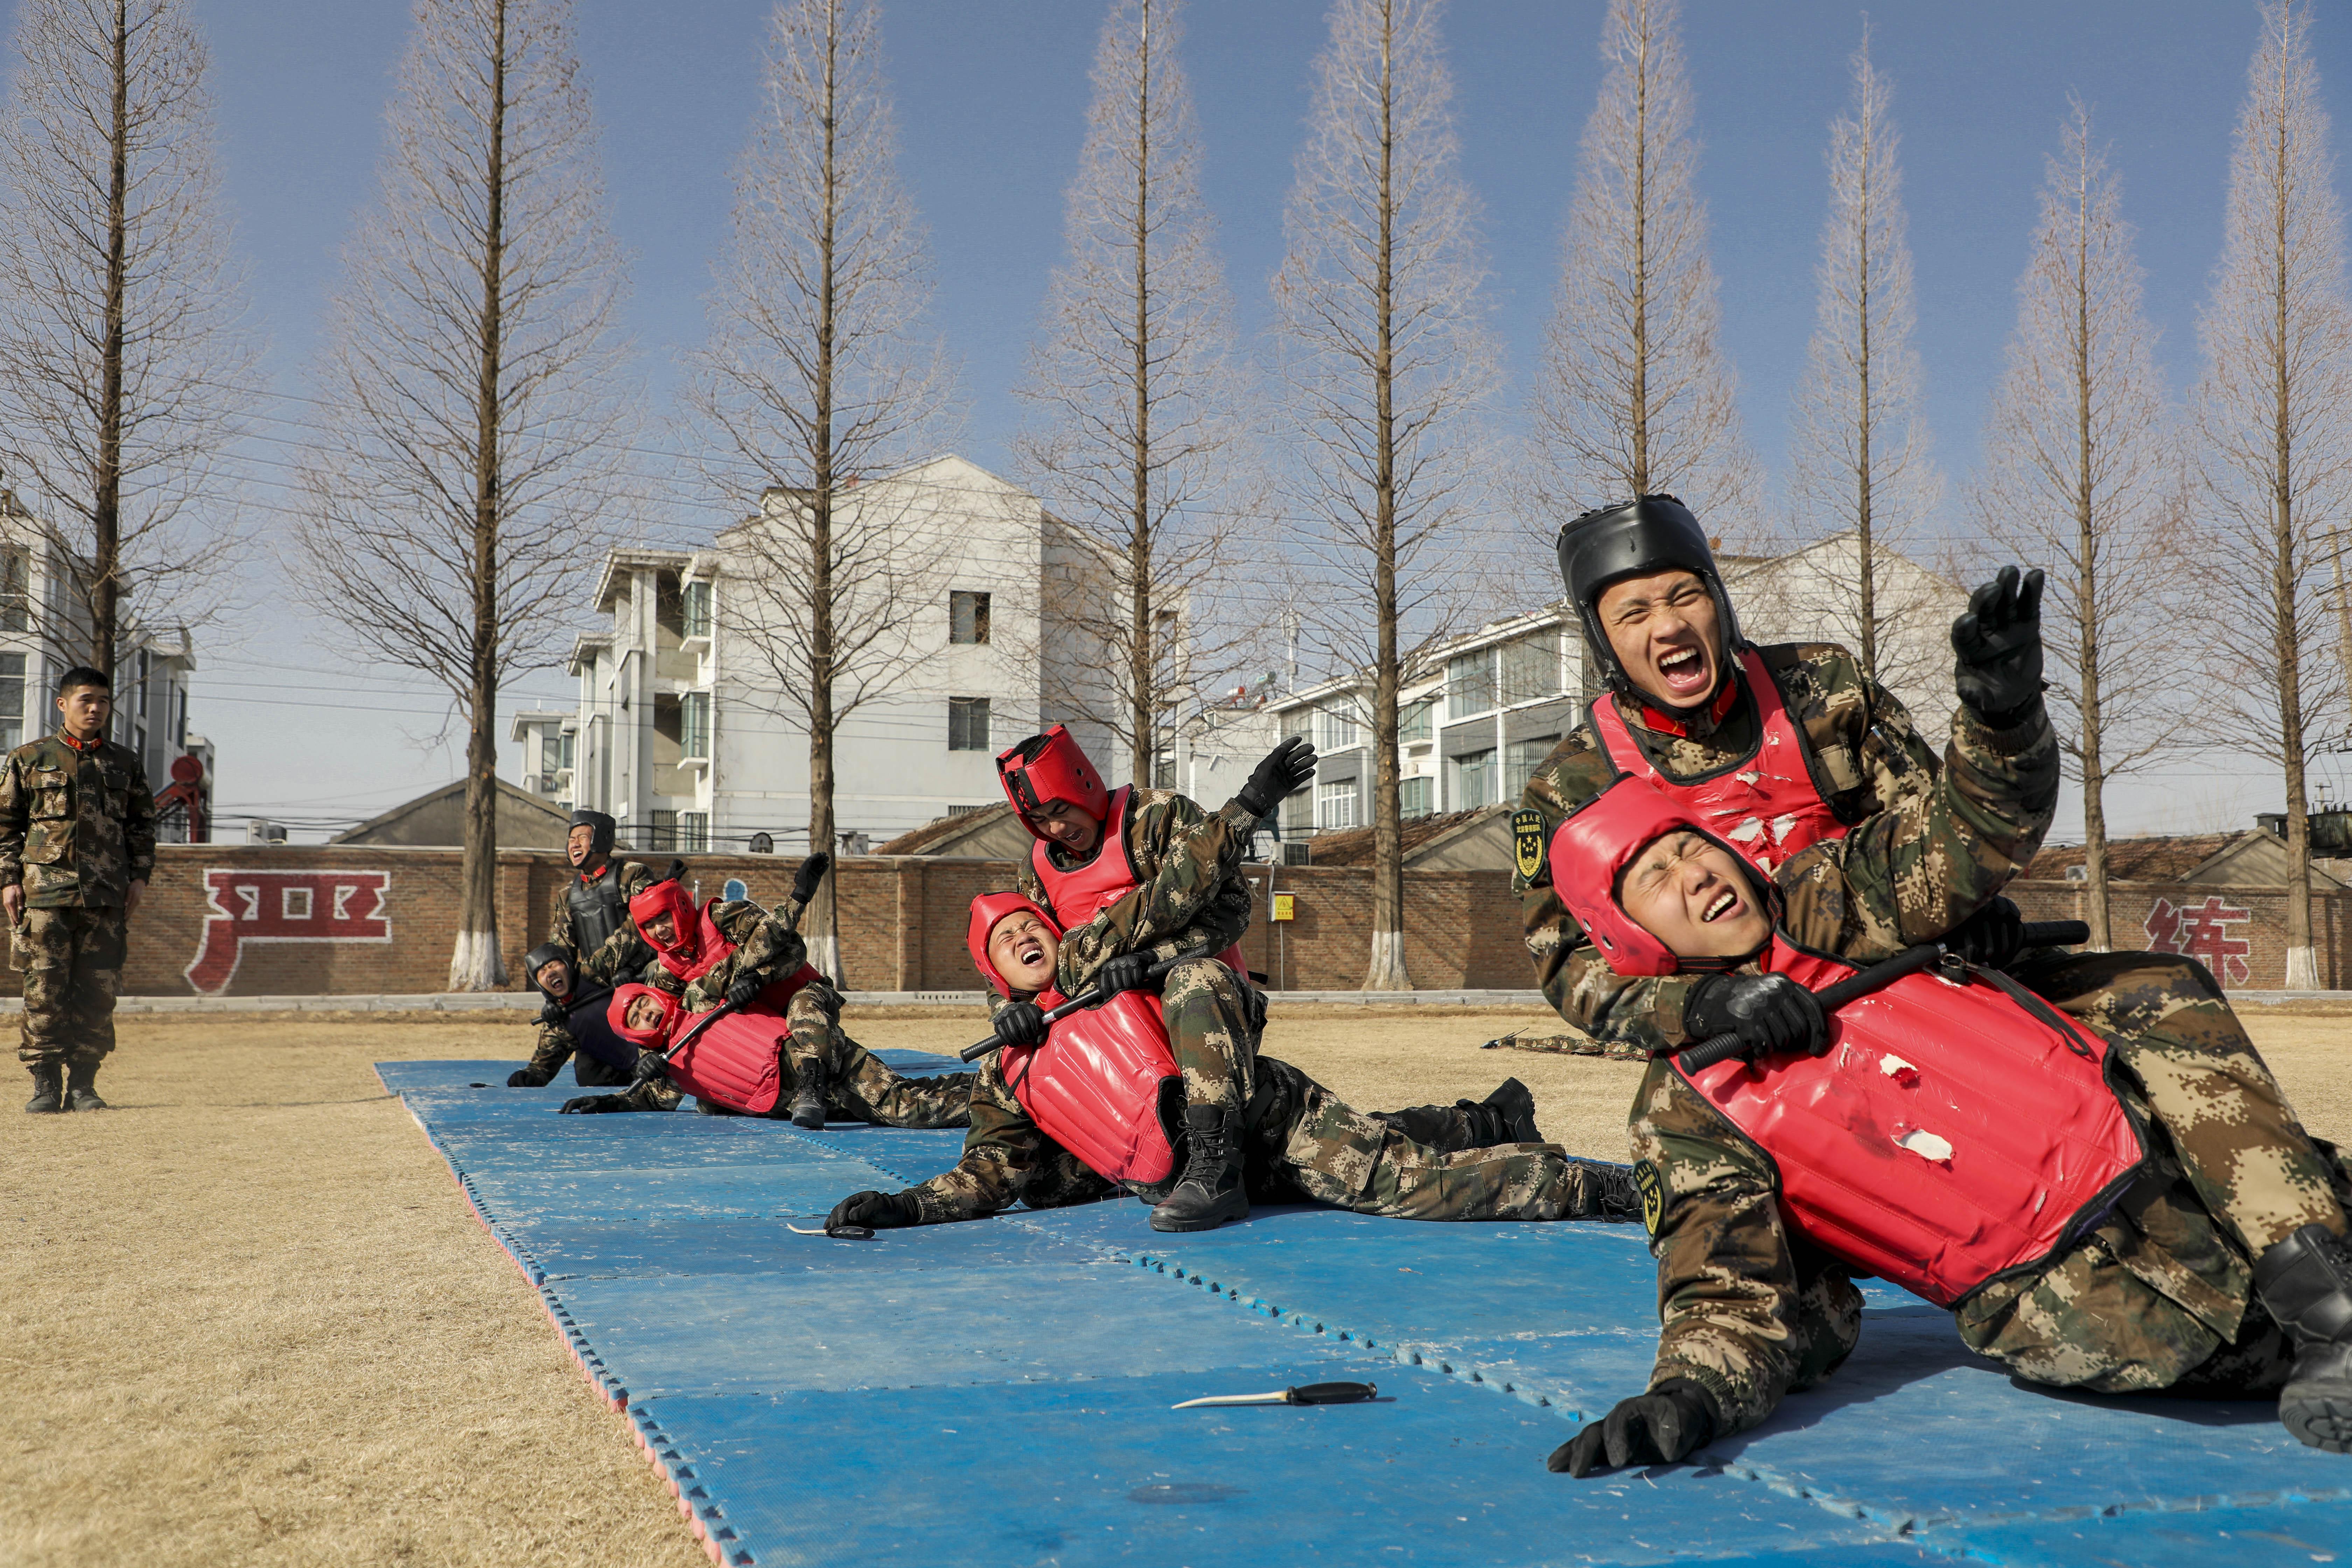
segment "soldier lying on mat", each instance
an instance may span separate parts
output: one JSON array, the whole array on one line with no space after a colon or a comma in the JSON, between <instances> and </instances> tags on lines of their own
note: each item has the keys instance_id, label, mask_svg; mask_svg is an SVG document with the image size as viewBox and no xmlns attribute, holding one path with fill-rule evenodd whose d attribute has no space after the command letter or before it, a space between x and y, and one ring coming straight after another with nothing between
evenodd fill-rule
<instances>
[{"instance_id":1,"label":"soldier lying on mat","mask_svg":"<svg viewBox=\"0 0 2352 1568\"><path fill-rule=\"evenodd\" d=\"M2208 971L2169 953L2047 953L2009 975L1964 963L1906 975L1825 1018L1812 991L1914 945L1943 941L2027 866L2051 822L2062 776L2059 747L2042 702L2037 574L2021 584L2012 568L1978 593L1954 629L1959 703L1938 781L1789 859L1769 880L1646 780L1623 778L1559 826L1548 849L1553 881L1581 926L1622 974L1696 973L1753 1061L1654 1059L1630 1116L1636 1171L1657 1263L1663 1328L1648 1394L1627 1400L1550 1456L1555 1471L1675 1460L1764 1420L1783 1395L1827 1377L1855 1346L1863 1314L1854 1276L1874 1274L1954 1311L1963 1342L2034 1383L2105 1392L2244 1396L2279 1390L2281 1420L2306 1445L2352 1451L2352 1255L2344 1243L2352 1176L2333 1147L2306 1134Z\"/></svg>"},{"instance_id":2,"label":"soldier lying on mat","mask_svg":"<svg viewBox=\"0 0 2352 1568\"><path fill-rule=\"evenodd\" d=\"M763 996L713 1019L653 1080L667 1091L668 1104L644 1102L642 1084L631 1093L569 1102L563 1109L586 1112L672 1108L680 1093L691 1093L705 1113L738 1113L801 1120L797 1106L804 1082L797 1079L792 1047L808 1031L804 1015L812 1005L821 1010L824 1101L830 1116L888 1127L927 1129L965 1127L974 1073L961 1072L929 1078L903 1078L838 1030L839 994L819 981L800 989L793 996L793 1016L786 1017ZM666 1052L709 1014L690 1014L680 1000L653 986L627 984L615 992L609 1006L613 1028L634 1047L648 1052Z\"/></svg>"},{"instance_id":3,"label":"soldier lying on mat","mask_svg":"<svg viewBox=\"0 0 2352 1568\"><path fill-rule=\"evenodd\" d=\"M956 1168L905 1192L856 1194L835 1208L827 1224L895 1226L980 1217L1022 1201L1039 1208L1108 1195L1116 1185L1155 1204L1155 1229L1204 1229L1247 1214L1247 1201L1316 1201L1366 1213L1429 1220L1633 1217L1634 1198L1624 1168L1575 1160L1540 1139L1528 1090L1509 1079L1486 1100L1371 1115L1354 1110L1296 1068L1257 1053L1265 998L1244 980L1177 984L1178 966L1163 997L1139 984L1051 1024L1040 1047L1007 1046L988 1057L971 1097L971 1131ZM1004 1004L999 1017L1100 986L1100 966L1070 961L1079 945L1065 942L1044 910L1015 892L975 899L968 940L973 961ZM1232 1123L1185 1101L1204 1052L1179 1067L1163 1018L1186 1008L1202 1010L1192 1038L1210 1044L1243 1111ZM1169 1224L1169 1202L1198 1185L1199 1202ZM1243 1000L1234 1013L1216 1005L1227 992ZM1150 884L1130 897L1166 893Z\"/></svg>"},{"instance_id":4,"label":"soldier lying on mat","mask_svg":"<svg viewBox=\"0 0 2352 1568\"><path fill-rule=\"evenodd\" d=\"M526 973L546 1001L539 1016L537 1046L528 1064L509 1076L508 1087L538 1088L551 1083L567 1060L574 1060L574 1079L583 1088L631 1085L639 1049L614 1033L606 1015L614 989L576 973L572 950L552 941L531 950L525 959Z\"/></svg>"}]
</instances>

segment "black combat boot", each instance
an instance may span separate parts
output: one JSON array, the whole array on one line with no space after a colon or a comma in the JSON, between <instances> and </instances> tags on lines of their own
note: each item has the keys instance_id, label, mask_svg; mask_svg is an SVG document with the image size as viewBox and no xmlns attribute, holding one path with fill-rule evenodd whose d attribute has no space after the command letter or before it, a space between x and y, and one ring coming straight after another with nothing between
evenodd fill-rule
<instances>
[{"instance_id":1,"label":"black combat boot","mask_svg":"<svg viewBox=\"0 0 2352 1568\"><path fill-rule=\"evenodd\" d=\"M1246 1218L1249 1212L1235 1113L1217 1106L1189 1105L1184 1113L1188 1149L1187 1165L1169 1198L1153 1209L1149 1220L1151 1229L1167 1232L1188 1232L1213 1229L1224 1223Z\"/></svg>"},{"instance_id":2,"label":"black combat boot","mask_svg":"<svg viewBox=\"0 0 2352 1568\"><path fill-rule=\"evenodd\" d=\"M25 1108L28 1113L55 1113L62 1109L61 1068L54 1063L30 1066L29 1070L37 1090Z\"/></svg>"},{"instance_id":3,"label":"black combat boot","mask_svg":"<svg viewBox=\"0 0 2352 1568\"><path fill-rule=\"evenodd\" d=\"M94 1090L94 1080L100 1063L72 1063L68 1069L64 1109L74 1111L98 1110L107 1109L107 1104Z\"/></svg>"},{"instance_id":4,"label":"black combat boot","mask_svg":"<svg viewBox=\"0 0 2352 1568\"><path fill-rule=\"evenodd\" d=\"M794 1126L816 1131L825 1126L826 1117L824 1065L821 1058L814 1058L796 1069L796 1086L789 1119Z\"/></svg>"},{"instance_id":5,"label":"black combat boot","mask_svg":"<svg viewBox=\"0 0 2352 1568\"><path fill-rule=\"evenodd\" d=\"M1532 1143L1547 1142L1536 1126L1534 1097L1525 1085L1514 1077L1507 1079L1480 1102L1457 1101L1457 1108L1466 1113L1472 1123L1473 1137L1466 1148L1492 1147L1510 1143Z\"/></svg>"},{"instance_id":6,"label":"black combat boot","mask_svg":"<svg viewBox=\"0 0 2352 1568\"><path fill-rule=\"evenodd\" d=\"M2295 1349L2294 1366L2278 1403L2281 1423L2304 1444L2336 1453L2352 1452L2352 1246L2317 1224L2311 1223L2266 1250L2254 1263L2253 1282L2263 1304Z\"/></svg>"},{"instance_id":7,"label":"black combat boot","mask_svg":"<svg viewBox=\"0 0 2352 1568\"><path fill-rule=\"evenodd\" d=\"M1614 1221L1638 1221L1645 1219L1643 1200L1629 1165L1596 1161L1578 1161L1588 1175L1595 1205L1587 1216Z\"/></svg>"}]
</instances>

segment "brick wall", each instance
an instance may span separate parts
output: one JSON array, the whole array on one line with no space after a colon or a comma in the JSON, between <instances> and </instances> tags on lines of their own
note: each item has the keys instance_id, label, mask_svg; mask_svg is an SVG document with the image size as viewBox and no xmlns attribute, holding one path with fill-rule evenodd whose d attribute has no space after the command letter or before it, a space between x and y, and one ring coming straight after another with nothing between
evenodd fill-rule
<instances>
[{"instance_id":1,"label":"brick wall","mask_svg":"<svg viewBox=\"0 0 2352 1568\"><path fill-rule=\"evenodd\" d=\"M443 988L457 916L458 857L455 850L350 847L163 846L147 902L132 923L125 992L139 994L248 994L423 993ZM869 990L970 990L979 983L963 952L969 901L978 893L1013 886L1014 864L872 857L843 860L838 876L845 965L850 987ZM1350 989L1361 984L1369 952L1370 876L1363 868L1247 868L1260 916L1243 941L1245 959L1281 989ZM2267 988L2284 984L2282 889L2124 882L2110 889L2118 946L2158 945L2200 956L2231 985ZM1532 984L1507 872L1416 872L1406 879L1406 962L1416 983L1427 988L1524 987ZM521 954L541 939L569 868L552 852L509 851L499 856L499 897L502 952L519 981ZM799 862L774 856L703 856L691 860L689 877L707 898L735 876L765 905L782 901ZM2311 903L2322 986L2352 988L2352 895L2315 895ZM2031 919L2080 918L2080 883L2022 881L2011 889ZM1296 919L1281 924L1266 920L1268 885L1295 896Z\"/></svg>"}]
</instances>

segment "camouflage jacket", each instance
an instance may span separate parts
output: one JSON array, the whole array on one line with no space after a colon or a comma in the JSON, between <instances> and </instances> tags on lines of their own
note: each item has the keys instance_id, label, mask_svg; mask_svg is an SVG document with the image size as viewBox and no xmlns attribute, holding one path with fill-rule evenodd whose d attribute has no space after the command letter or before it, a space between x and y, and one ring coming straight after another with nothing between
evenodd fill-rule
<instances>
[{"instance_id":1,"label":"camouflage jacket","mask_svg":"<svg viewBox=\"0 0 2352 1568\"><path fill-rule=\"evenodd\" d=\"M577 972L582 977L610 984L641 970L655 956L625 916L614 934L595 952L580 953L569 896L571 879L578 873L567 867L566 879L556 889L547 941L573 952ZM642 862L625 861L613 865L625 900L652 884L652 873Z\"/></svg>"},{"instance_id":2,"label":"camouflage jacket","mask_svg":"<svg viewBox=\"0 0 2352 1568\"><path fill-rule=\"evenodd\" d=\"M27 908L122 908L128 885L151 879L156 858L155 806L139 758L124 748L104 740L83 751L63 735L51 735L10 752L0 774L0 886L24 884Z\"/></svg>"},{"instance_id":3,"label":"camouflage jacket","mask_svg":"<svg viewBox=\"0 0 2352 1568\"><path fill-rule=\"evenodd\" d=\"M669 972L656 957L644 964L637 977L641 982L681 997L688 1013L698 1013L717 1005L737 978L754 977L768 984L789 976L806 962L805 941L779 917L747 900L719 903L711 912L712 920L736 949L690 985ZM622 941L625 933L615 933L614 942Z\"/></svg>"},{"instance_id":4,"label":"camouflage jacket","mask_svg":"<svg viewBox=\"0 0 2352 1568\"><path fill-rule=\"evenodd\" d=\"M1901 702L1864 675L1850 653L1833 644L1762 646L1756 651L1780 688L1791 720L1803 733L1832 792L1827 803L1843 822L1853 823L1934 782L1937 762ZM1654 1050L1682 1042L1682 1008L1692 981L1684 977L1620 977L1598 958L1541 872L1533 883L1515 876L1514 889L1522 899L1523 932L1542 991L1562 1017L1598 1039L1624 1041ZM1544 843L1563 819L1613 782L1615 769L1591 732L1588 720L1565 737L1528 779L1520 804L1541 814ZM1752 697L1744 696L1720 726L1706 740L1668 735L1645 728L1633 704L1623 705L1629 731L1654 765L1670 778L1695 778L1720 771L1752 752L1759 741L1758 711Z\"/></svg>"},{"instance_id":5,"label":"camouflage jacket","mask_svg":"<svg viewBox=\"0 0 2352 1568\"><path fill-rule=\"evenodd\" d=\"M1714 1394L1729 1434L1760 1422L1785 1392L1804 1387L1843 1358L1859 1331L1860 1299L1844 1269L1792 1239L1782 1226L1774 1164L1661 1058L1652 1062L1629 1118L1633 1155L1658 1268L1662 1331L1652 1385L1688 1377ZM1820 842L1790 859L1775 878L1786 901L1780 925L1795 942L1864 965L1947 932L1990 900L2032 858L2055 809L2061 755L2047 717L2038 704L2030 719L1996 732L1961 709L1936 788L1904 792L1895 805L1863 820L1844 838Z\"/></svg>"},{"instance_id":6,"label":"camouflage jacket","mask_svg":"<svg viewBox=\"0 0 2352 1568\"><path fill-rule=\"evenodd\" d=\"M922 1225L982 1217L1021 1202L1032 1208L1061 1206L1114 1196L1120 1189L1050 1138L1031 1120L1005 1081L1000 1051L984 1058L971 1093L969 1129L962 1154L955 1167L914 1187Z\"/></svg>"}]
</instances>

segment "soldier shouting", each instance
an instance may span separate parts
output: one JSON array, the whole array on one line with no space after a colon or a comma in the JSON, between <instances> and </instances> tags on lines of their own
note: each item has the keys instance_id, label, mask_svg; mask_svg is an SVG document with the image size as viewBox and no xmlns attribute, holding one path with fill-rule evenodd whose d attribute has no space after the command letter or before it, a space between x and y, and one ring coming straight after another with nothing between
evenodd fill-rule
<instances>
[{"instance_id":1,"label":"soldier shouting","mask_svg":"<svg viewBox=\"0 0 2352 1568\"><path fill-rule=\"evenodd\" d=\"M0 900L12 924L24 1001L20 1058L31 1073L36 1091L25 1109L35 1113L105 1109L93 1086L98 1068L115 1044L112 1019L130 917L143 896L155 862L155 807L140 758L105 738L111 713L110 682L94 668L76 667L64 672L55 702L62 720L58 732L15 750L0 771Z\"/></svg>"}]
</instances>

